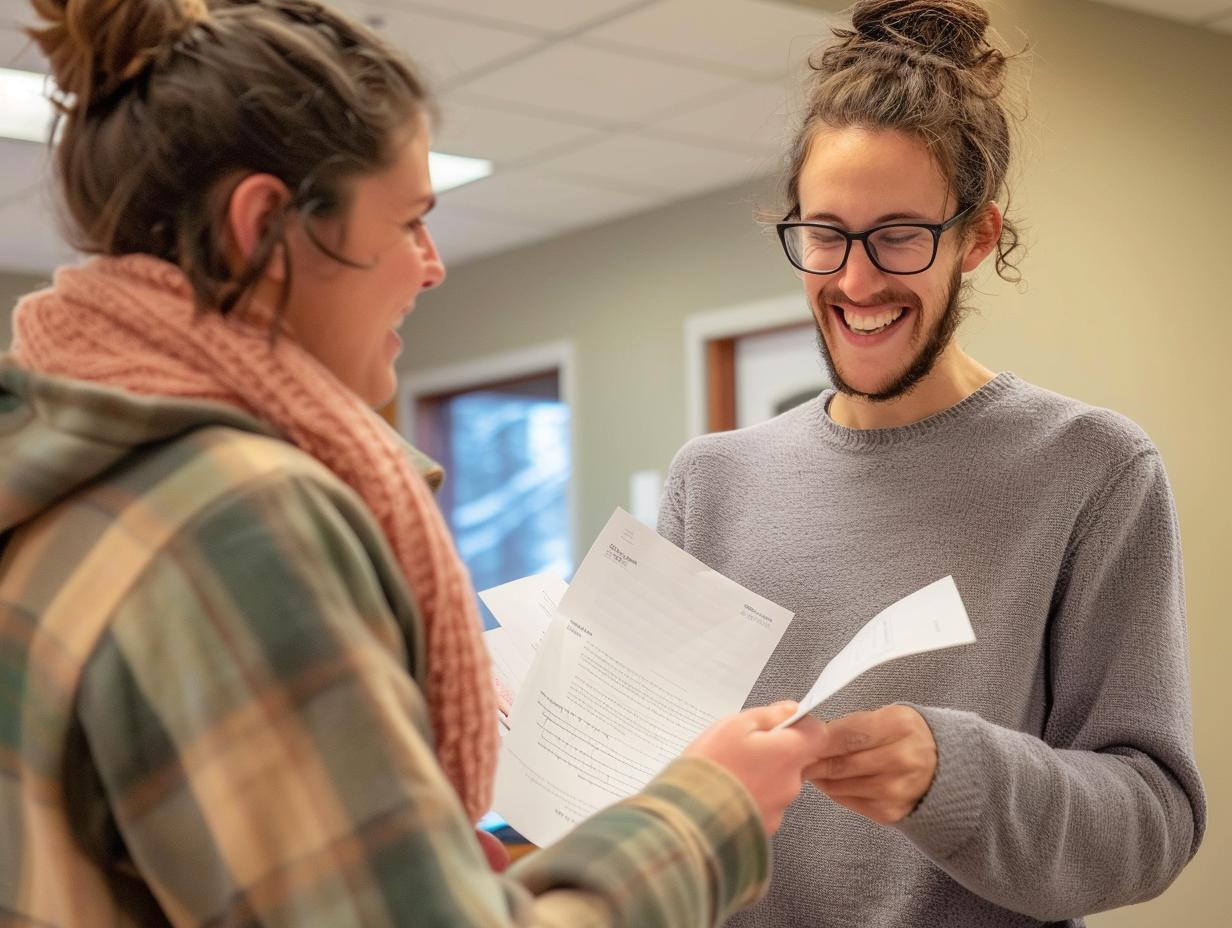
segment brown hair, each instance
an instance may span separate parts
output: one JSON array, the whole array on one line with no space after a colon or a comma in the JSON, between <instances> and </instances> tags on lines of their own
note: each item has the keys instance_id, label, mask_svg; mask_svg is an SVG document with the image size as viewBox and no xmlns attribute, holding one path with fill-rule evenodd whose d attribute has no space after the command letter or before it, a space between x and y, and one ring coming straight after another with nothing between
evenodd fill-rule
<instances>
[{"instance_id":1,"label":"brown hair","mask_svg":"<svg viewBox=\"0 0 1232 928\"><path fill-rule=\"evenodd\" d=\"M392 142L429 104L425 88L408 64L369 30L312 0L239 0L207 6L205 0L31 0L44 25L29 32L51 60L62 132L56 147L56 164L73 244L84 251L109 255L147 253L181 266L191 282L198 306L226 313L236 306L261 276L280 242L288 214L294 214L314 243L333 259L347 261L319 240L307 220L344 215L352 178L386 166L393 157ZM224 211L231 185L252 172L277 176L291 192L290 202L272 221L245 268L235 273L225 254Z\"/></svg>"},{"instance_id":2,"label":"brown hair","mask_svg":"<svg viewBox=\"0 0 1232 928\"><path fill-rule=\"evenodd\" d=\"M858 127L902 131L922 138L963 208L1005 197L1008 205L1007 173L1011 154L1009 112L1002 99L1008 57L986 38L990 20L986 10L973 0L860 0L851 8L852 29L834 29L835 40L810 65L814 72L804 121L791 148L782 191L791 217L799 216L799 178L816 132L820 127ZM1005 280L1019 281L1016 252L1021 248L1020 233L1008 215L997 248L996 269Z\"/></svg>"}]
</instances>

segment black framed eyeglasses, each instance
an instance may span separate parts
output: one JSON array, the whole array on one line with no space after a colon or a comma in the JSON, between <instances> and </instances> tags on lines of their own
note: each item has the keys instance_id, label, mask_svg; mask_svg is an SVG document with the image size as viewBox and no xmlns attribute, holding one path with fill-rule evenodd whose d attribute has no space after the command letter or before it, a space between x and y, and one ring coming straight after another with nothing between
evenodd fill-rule
<instances>
[{"instance_id":1,"label":"black framed eyeglasses","mask_svg":"<svg viewBox=\"0 0 1232 928\"><path fill-rule=\"evenodd\" d=\"M861 232L850 232L825 223L795 220L776 223L776 229L789 262L800 271L813 274L833 274L841 270L847 262L854 241L862 242L872 263L883 272L898 275L909 275L922 273L930 268L935 260L941 235L974 210L974 204L964 208L943 223L895 223L878 226Z\"/></svg>"}]
</instances>

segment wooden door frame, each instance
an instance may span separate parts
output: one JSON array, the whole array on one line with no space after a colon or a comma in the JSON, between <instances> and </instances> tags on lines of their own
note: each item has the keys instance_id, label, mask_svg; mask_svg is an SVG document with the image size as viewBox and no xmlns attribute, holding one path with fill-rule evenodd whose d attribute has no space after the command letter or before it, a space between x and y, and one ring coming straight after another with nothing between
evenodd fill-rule
<instances>
[{"instance_id":1,"label":"wooden door frame","mask_svg":"<svg viewBox=\"0 0 1232 928\"><path fill-rule=\"evenodd\" d=\"M812 321L802 293L794 292L790 294L690 315L684 320L684 338L687 420L688 437L692 438L710 431L735 427L735 342L740 337L771 332Z\"/></svg>"}]
</instances>

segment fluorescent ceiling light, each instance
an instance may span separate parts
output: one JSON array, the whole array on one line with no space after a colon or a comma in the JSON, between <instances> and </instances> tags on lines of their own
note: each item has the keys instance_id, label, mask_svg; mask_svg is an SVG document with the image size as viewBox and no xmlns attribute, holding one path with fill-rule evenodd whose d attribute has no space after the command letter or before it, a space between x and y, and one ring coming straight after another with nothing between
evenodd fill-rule
<instances>
[{"instance_id":1,"label":"fluorescent ceiling light","mask_svg":"<svg viewBox=\"0 0 1232 928\"><path fill-rule=\"evenodd\" d=\"M47 140L53 116L53 107L46 94L49 78L43 74L4 68L0 68L0 137L26 141L43 142Z\"/></svg>"},{"instance_id":2,"label":"fluorescent ceiling light","mask_svg":"<svg viewBox=\"0 0 1232 928\"><path fill-rule=\"evenodd\" d=\"M493 163L489 160L431 152L429 152L429 169L434 193L440 193L489 176L493 170Z\"/></svg>"},{"instance_id":3,"label":"fluorescent ceiling light","mask_svg":"<svg viewBox=\"0 0 1232 928\"><path fill-rule=\"evenodd\" d=\"M50 79L46 74L0 68L0 138L4 138L43 143L47 141L54 113L54 109L48 97ZM434 193L439 193L490 176L494 167L489 160L429 152L429 167Z\"/></svg>"}]
</instances>

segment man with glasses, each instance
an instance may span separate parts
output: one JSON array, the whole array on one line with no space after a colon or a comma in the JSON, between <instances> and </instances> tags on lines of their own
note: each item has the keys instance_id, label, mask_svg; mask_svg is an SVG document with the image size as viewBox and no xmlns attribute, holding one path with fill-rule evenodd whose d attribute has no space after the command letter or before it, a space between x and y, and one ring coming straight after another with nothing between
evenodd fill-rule
<instances>
[{"instance_id":1,"label":"man with glasses","mask_svg":"<svg viewBox=\"0 0 1232 928\"><path fill-rule=\"evenodd\" d=\"M1172 498L1158 452L1144 433L1125 418L994 372L966 354L953 337L963 315L963 278L992 256L1001 275L1013 280L1017 232L999 207L1011 148L1000 91L1006 60L984 37L988 14L972 0L864 1L815 66L810 110L795 145L784 194L790 207L777 229L787 259L800 277L834 389L768 423L693 440L671 465L659 531L712 567L797 613L748 700L754 705L803 696L826 663L883 607L939 578L953 575L978 638L971 646L922 655L872 670L825 704L832 745L774 841L775 874L769 898L731 924L766 926L1080 925L1085 914L1154 897L1171 883L1202 840L1206 804L1193 756L1179 541Z\"/></svg>"}]
</instances>

